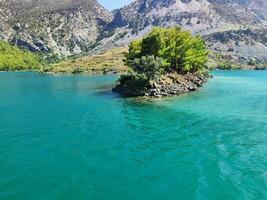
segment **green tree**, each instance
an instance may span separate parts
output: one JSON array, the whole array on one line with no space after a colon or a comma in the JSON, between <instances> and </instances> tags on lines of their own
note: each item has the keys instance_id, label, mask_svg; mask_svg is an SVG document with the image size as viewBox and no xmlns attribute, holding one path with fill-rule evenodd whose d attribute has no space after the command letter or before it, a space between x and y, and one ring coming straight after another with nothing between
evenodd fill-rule
<instances>
[{"instance_id":1,"label":"green tree","mask_svg":"<svg viewBox=\"0 0 267 200\"><path fill-rule=\"evenodd\" d=\"M163 68L166 72L170 71L174 71L178 73L196 72L200 72L206 69L206 65L208 57L208 51L205 44L204 40L198 36L194 36L188 31L184 31L178 27L173 28L154 28L150 33L140 40L136 40L132 42L129 46L129 52L126 56L125 63L135 71L140 72L140 66L136 68L137 63L133 60L140 59L144 57L153 56L155 60L160 60L161 68ZM143 63L143 68L147 68L146 62ZM155 67L159 68L157 64ZM152 70L156 72L158 70ZM153 74L150 75L154 76Z\"/></svg>"},{"instance_id":2,"label":"green tree","mask_svg":"<svg viewBox=\"0 0 267 200\"><path fill-rule=\"evenodd\" d=\"M164 72L164 64L163 59L152 55L150 56L143 56L140 58L136 58L130 63L129 63L131 68L134 70L132 71L140 74L144 74L149 79L153 79L160 75Z\"/></svg>"}]
</instances>

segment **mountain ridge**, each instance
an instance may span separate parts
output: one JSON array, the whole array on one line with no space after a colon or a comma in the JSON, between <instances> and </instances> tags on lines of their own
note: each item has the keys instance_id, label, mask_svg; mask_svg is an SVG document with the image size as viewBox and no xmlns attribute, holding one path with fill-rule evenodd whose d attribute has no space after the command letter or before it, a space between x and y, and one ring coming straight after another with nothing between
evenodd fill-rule
<instances>
[{"instance_id":1,"label":"mountain ridge","mask_svg":"<svg viewBox=\"0 0 267 200\"><path fill-rule=\"evenodd\" d=\"M139 38L151 30L155 26L171 27L172 26L180 26L187 30L200 35L206 38L210 48L218 53L231 54L234 60L238 62L244 60L247 62L251 59L267 60L266 51L267 53L267 41L261 33L262 41L256 41L253 34L244 34L245 38L241 37L241 46L236 45L235 37L230 37L231 35L245 32L249 29L249 33L257 32L267 30L267 3L263 0L256 0L254 1L248 0L170 0L166 1L154 0L138 0L120 9L115 10L113 21L108 25L107 30L112 29L114 34L102 40L100 46L99 51L103 45L106 49L111 43L115 46L125 45L133 39ZM213 33L222 37L229 36L230 38L219 45L213 39L209 39L209 36L213 37ZM246 52L244 59L243 53L248 48L254 53L249 57ZM242 43L243 38L247 42L255 43L250 46ZM229 52L228 49L236 49L241 50L236 52ZM241 31L228 35L229 31L235 32L239 30ZM248 41L250 36L251 41Z\"/></svg>"},{"instance_id":2,"label":"mountain ridge","mask_svg":"<svg viewBox=\"0 0 267 200\"><path fill-rule=\"evenodd\" d=\"M101 5L95 0L80 0L76 1L72 0L57 1L47 0L43 1L37 0L13 0L12 3L8 0L2 1L0 3L0 39L23 47L33 51L39 51L45 53L53 53L63 57L80 54L95 54L115 47L126 46L131 40L141 37L151 30L155 26L161 26L165 27L176 26L180 26L187 30L204 37L207 41L208 45L212 51L223 54L232 56L234 60L238 62L242 61L247 62L252 59L262 60L267 61L267 42L264 34L267 29L267 3L263 0L153 0L137 0L128 5L110 12ZM259 34L260 39L254 35ZM248 51L252 52L250 57Z\"/></svg>"},{"instance_id":3,"label":"mountain ridge","mask_svg":"<svg viewBox=\"0 0 267 200\"><path fill-rule=\"evenodd\" d=\"M95 42L103 26L112 20L112 14L109 12L95 0L83 0L75 1L71 0L59 1L60 0L54 1L49 0L43 1L39 1L29 0L27 4L20 4L21 0L16 0L15 3L6 2L1 6L4 14L6 13L4 17L2 16L1 24L5 29L7 33L2 34L2 37L10 42L19 46L22 46L32 51L36 50L46 53L51 51L62 56L66 56L75 54L79 54L83 52Z\"/></svg>"}]
</instances>

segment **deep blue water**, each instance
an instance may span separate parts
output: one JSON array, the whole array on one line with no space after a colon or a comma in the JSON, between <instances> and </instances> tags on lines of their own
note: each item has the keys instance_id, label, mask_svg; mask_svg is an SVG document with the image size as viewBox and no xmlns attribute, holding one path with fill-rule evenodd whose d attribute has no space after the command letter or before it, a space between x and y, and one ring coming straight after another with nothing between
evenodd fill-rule
<instances>
[{"instance_id":1,"label":"deep blue water","mask_svg":"<svg viewBox=\"0 0 267 200\"><path fill-rule=\"evenodd\" d=\"M0 73L0 200L147 200L267 200L267 71L255 72L243 71L241 72L214 72L214 77L198 92L177 97L150 101L137 99L125 99L110 91L116 80L115 76L59 76L30 73Z\"/></svg>"}]
</instances>

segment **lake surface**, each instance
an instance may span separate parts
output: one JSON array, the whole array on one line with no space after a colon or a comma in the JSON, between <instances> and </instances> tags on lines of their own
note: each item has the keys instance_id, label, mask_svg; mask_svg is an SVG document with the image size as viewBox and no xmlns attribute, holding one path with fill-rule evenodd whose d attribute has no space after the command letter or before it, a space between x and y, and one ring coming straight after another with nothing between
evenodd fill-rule
<instances>
[{"instance_id":1,"label":"lake surface","mask_svg":"<svg viewBox=\"0 0 267 200\"><path fill-rule=\"evenodd\" d=\"M29 73L0 73L0 200L153 200L267 200L267 71L253 72L244 71L242 72L214 72L214 78L198 92L177 97L148 101L133 99L125 99L109 91L117 79L113 76L60 76Z\"/></svg>"}]
</instances>

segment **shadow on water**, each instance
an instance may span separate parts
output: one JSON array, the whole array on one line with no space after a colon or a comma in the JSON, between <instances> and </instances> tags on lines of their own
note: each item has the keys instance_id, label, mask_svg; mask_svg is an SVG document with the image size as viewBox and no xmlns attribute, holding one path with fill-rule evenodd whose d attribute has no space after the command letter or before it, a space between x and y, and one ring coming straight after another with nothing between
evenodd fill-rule
<instances>
[{"instance_id":1,"label":"shadow on water","mask_svg":"<svg viewBox=\"0 0 267 200\"><path fill-rule=\"evenodd\" d=\"M116 98L117 99L122 99L123 97L119 95L119 94L112 91L112 89L108 89L104 90L96 90L95 94L102 97L106 97L114 99Z\"/></svg>"},{"instance_id":2,"label":"shadow on water","mask_svg":"<svg viewBox=\"0 0 267 200\"><path fill-rule=\"evenodd\" d=\"M97 96L111 98L113 99L116 98L118 99L123 98L120 94L117 93L112 91L112 88L113 90L115 84L107 84L103 85L97 86L93 88L92 89Z\"/></svg>"}]
</instances>

